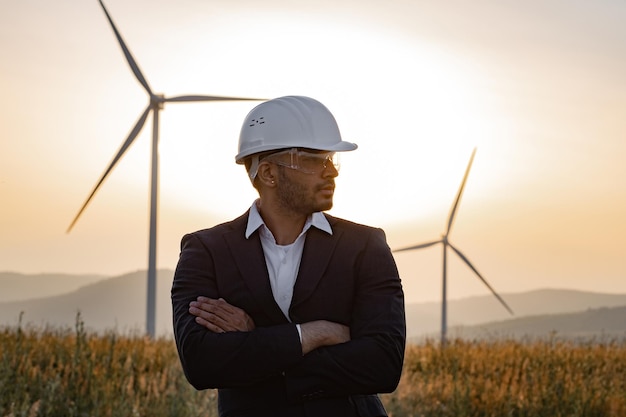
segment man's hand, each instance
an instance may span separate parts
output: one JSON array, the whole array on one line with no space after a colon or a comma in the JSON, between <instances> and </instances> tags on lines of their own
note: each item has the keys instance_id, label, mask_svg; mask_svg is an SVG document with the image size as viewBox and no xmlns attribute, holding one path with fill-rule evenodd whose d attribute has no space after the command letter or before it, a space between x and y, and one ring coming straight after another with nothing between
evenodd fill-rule
<instances>
[{"instance_id":1,"label":"man's hand","mask_svg":"<svg viewBox=\"0 0 626 417\"><path fill-rule=\"evenodd\" d=\"M243 310L230 304L223 299L212 299L201 296L190 303L189 313L196 317L196 322L214 333L223 333L231 331L250 331L255 329L255 324L251 317Z\"/></svg>"},{"instance_id":2,"label":"man's hand","mask_svg":"<svg viewBox=\"0 0 626 417\"><path fill-rule=\"evenodd\" d=\"M350 331L349 327L341 324L324 320L319 320L301 324L302 346L302 353L304 355L317 348L323 346L327 346L334 345L350 341Z\"/></svg>"}]
</instances>

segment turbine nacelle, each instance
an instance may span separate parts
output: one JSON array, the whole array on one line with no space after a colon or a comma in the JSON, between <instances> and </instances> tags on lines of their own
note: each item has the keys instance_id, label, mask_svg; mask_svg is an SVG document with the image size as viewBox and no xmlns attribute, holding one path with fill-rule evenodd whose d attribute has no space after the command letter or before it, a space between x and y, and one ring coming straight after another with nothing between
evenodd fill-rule
<instances>
[{"instance_id":1,"label":"turbine nacelle","mask_svg":"<svg viewBox=\"0 0 626 417\"><path fill-rule=\"evenodd\" d=\"M150 107L154 110L161 110L164 108L165 98L164 94L151 94L150 97Z\"/></svg>"}]
</instances>

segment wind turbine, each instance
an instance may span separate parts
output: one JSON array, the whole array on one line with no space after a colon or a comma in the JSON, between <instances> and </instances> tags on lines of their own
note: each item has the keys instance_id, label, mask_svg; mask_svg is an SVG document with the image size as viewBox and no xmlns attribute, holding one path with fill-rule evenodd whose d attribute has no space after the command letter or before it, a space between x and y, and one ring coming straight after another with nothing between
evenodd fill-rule
<instances>
[{"instance_id":1,"label":"wind turbine","mask_svg":"<svg viewBox=\"0 0 626 417\"><path fill-rule=\"evenodd\" d=\"M466 256L449 241L449 237L453 223L468 176L476 151L474 147L460 187L448 218L448 222L446 230L441 239L399 249L393 251L398 252L426 248L441 243L443 246L443 269L442 292L441 329L441 345L445 347L447 328L447 250L449 246L469 267L487 287L506 309L512 315L514 315L513 311L476 269Z\"/></svg>"},{"instance_id":2,"label":"wind turbine","mask_svg":"<svg viewBox=\"0 0 626 417\"><path fill-rule=\"evenodd\" d=\"M162 94L155 94L146 80L116 27L103 2L98 0L112 28L129 65L135 76L149 96L149 103L143 112L107 168L104 172L67 230L69 233L110 172L128 149L141 131L149 114L152 113L153 131L151 157L151 185L150 208L149 254L147 285L147 310L146 329L149 336L155 337L156 289L156 249L157 227L157 212L159 164L158 150L159 132L159 112L163 109L164 103L171 102L233 101L238 100L265 100L263 99L216 96L194 95L188 95L172 97L166 97Z\"/></svg>"}]
</instances>

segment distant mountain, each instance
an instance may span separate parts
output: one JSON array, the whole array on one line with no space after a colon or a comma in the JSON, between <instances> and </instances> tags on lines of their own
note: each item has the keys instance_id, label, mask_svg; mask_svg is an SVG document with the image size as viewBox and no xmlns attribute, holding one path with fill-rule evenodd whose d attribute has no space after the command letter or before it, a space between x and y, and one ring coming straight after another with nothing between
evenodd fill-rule
<instances>
[{"instance_id":1,"label":"distant mountain","mask_svg":"<svg viewBox=\"0 0 626 417\"><path fill-rule=\"evenodd\" d=\"M0 302L14 301L48 297L64 294L75 290L86 285L109 278L103 275L87 274L83 275L55 274L51 273L45 274L24 274L13 272L0 272Z\"/></svg>"},{"instance_id":2,"label":"distant mountain","mask_svg":"<svg viewBox=\"0 0 626 417\"><path fill-rule=\"evenodd\" d=\"M512 317L492 295L478 296L454 300L448 300L448 327L461 326L470 326L483 323L500 321L530 316L548 315L578 312L605 307L611 307L626 306L626 294L609 294L560 289L542 289L519 293L506 293L500 294L516 314ZM441 303L437 302L409 304L406 308L407 320L407 335L412 336L440 332Z\"/></svg>"},{"instance_id":3,"label":"distant mountain","mask_svg":"<svg viewBox=\"0 0 626 417\"><path fill-rule=\"evenodd\" d=\"M50 325L64 327L73 327L79 310L86 329L97 331L114 329L124 333L145 331L146 309L147 275L146 271L137 271L125 275L106 279L84 286L66 294L36 299L0 303L0 325L16 325L20 315L23 311L22 323L38 326ZM170 291L173 274L172 270L158 270L157 275L157 304L156 327L158 335L171 334L172 325L170 295Z\"/></svg>"},{"instance_id":4,"label":"distant mountain","mask_svg":"<svg viewBox=\"0 0 626 417\"><path fill-rule=\"evenodd\" d=\"M622 315L622 322L626 323L623 310L611 308L626 306L626 294L606 294L569 290L545 289L521 293L501 294L514 311L516 316L511 317L495 298L488 295L448 301L449 332L458 328L470 335L475 330L495 333L506 332L534 334L538 332L564 331L574 332L568 318L560 321L557 316L571 313L592 315L591 311L598 311L591 325L578 330L581 334L596 330L599 335L603 331L621 331L619 326L614 327L615 320L613 314ZM32 299L0 302L0 325L17 325L20 312L24 313L22 322L42 326L47 325L73 327L78 310L87 328L93 330L115 329L122 332L145 332L147 271L138 271L109 279L92 276L96 282L80 286L64 294L45 297L41 297L43 290L31 287ZM440 326L440 303L413 303L406 306L408 337L414 337L439 334ZM158 335L172 335L170 291L174 271L164 269L157 272L157 308L156 327ZM0 291L5 299L2 277L0 273ZM20 278L23 283L34 276L27 275ZM580 323L591 318L581 316L576 319ZM62 282L69 277L60 275L56 279ZM604 308L608 308L605 315L600 314ZM52 281L51 275L46 280Z\"/></svg>"},{"instance_id":5,"label":"distant mountain","mask_svg":"<svg viewBox=\"0 0 626 417\"><path fill-rule=\"evenodd\" d=\"M471 326L459 326L448 329L450 337L459 337L471 339L488 339L499 338L522 339L552 338L563 339L582 339L586 340L593 339L599 341L626 340L626 306L608 308L606 307L573 313L533 316Z\"/></svg>"}]
</instances>

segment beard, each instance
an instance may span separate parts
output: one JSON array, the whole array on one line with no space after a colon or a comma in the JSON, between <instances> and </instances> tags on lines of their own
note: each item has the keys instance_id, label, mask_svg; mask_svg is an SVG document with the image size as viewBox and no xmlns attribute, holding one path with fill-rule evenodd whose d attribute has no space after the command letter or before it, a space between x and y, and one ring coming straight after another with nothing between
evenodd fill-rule
<instances>
[{"instance_id":1,"label":"beard","mask_svg":"<svg viewBox=\"0 0 626 417\"><path fill-rule=\"evenodd\" d=\"M324 183L313 187L293 180L284 172L289 168L280 167L278 175L279 179L277 191L278 202L282 208L288 211L300 214L306 215L331 209L333 205L332 197L323 198L318 196L318 192L328 185L329 183L335 185L332 179Z\"/></svg>"}]
</instances>

